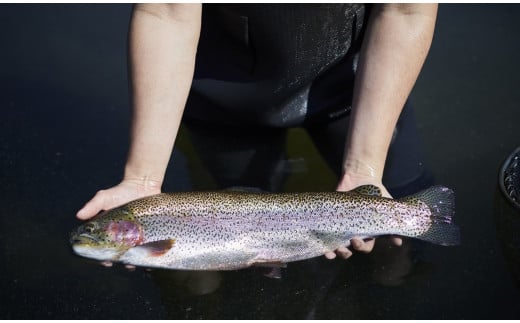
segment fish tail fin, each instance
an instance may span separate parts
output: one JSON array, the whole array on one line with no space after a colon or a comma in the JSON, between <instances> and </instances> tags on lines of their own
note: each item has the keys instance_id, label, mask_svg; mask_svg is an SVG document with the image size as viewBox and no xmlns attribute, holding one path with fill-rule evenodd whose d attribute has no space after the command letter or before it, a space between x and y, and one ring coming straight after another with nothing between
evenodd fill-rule
<instances>
[{"instance_id":1,"label":"fish tail fin","mask_svg":"<svg viewBox=\"0 0 520 323\"><path fill-rule=\"evenodd\" d=\"M453 223L453 219L455 211L455 195L453 190L443 186L434 186L408 197L401 199L402 202L416 203L419 201L427 205L427 206L431 212L431 224L428 230L416 237L416 238L437 244L447 246L459 245L461 240L459 227Z\"/></svg>"}]
</instances>

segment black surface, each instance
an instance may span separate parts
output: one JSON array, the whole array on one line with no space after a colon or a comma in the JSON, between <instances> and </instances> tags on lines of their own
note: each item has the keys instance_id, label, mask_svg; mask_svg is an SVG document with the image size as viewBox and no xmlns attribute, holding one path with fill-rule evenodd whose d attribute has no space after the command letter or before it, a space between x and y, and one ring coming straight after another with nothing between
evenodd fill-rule
<instances>
[{"instance_id":1,"label":"black surface","mask_svg":"<svg viewBox=\"0 0 520 323\"><path fill-rule=\"evenodd\" d=\"M120 178L126 152L129 114L126 72L126 32L131 7L127 5L0 5L0 237L0 318L136 318L372 318L464 319L520 318L520 292L515 285L500 247L493 217L498 171L502 162L519 144L520 98L519 51L520 5L441 5L433 47L412 96L428 162L438 182L453 188L457 195L457 223L461 226L463 243L460 247L446 248L410 242L388 259L384 255L389 250L381 247L370 256L357 255L347 262L318 259L288 265L281 280L267 279L257 270L205 274L170 271L128 271L121 266L107 268L73 255L68 244L68 233L78 222L74 217L75 212L96 190L115 184ZM188 179L205 180L192 156L187 138L179 138L183 151L176 151L168 175L166 190L186 190L193 186ZM300 166L299 171L311 188L313 178L326 176ZM395 271L409 273L404 277L395 276Z\"/></svg>"}]
</instances>

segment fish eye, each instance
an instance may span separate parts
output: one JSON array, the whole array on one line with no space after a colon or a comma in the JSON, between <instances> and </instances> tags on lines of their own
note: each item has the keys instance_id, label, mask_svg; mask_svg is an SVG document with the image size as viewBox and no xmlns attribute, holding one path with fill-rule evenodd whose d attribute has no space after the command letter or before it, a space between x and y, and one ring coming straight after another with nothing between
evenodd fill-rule
<instances>
[{"instance_id":1,"label":"fish eye","mask_svg":"<svg viewBox=\"0 0 520 323\"><path fill-rule=\"evenodd\" d=\"M92 222L88 222L90 223L85 224L85 231L90 232L88 233L93 233L97 228L98 227L96 223Z\"/></svg>"}]
</instances>

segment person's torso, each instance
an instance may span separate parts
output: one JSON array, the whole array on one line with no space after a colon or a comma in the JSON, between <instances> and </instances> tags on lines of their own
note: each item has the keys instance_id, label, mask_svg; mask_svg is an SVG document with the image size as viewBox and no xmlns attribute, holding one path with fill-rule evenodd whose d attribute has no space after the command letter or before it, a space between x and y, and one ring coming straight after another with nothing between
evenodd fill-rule
<instances>
[{"instance_id":1,"label":"person's torso","mask_svg":"<svg viewBox=\"0 0 520 323\"><path fill-rule=\"evenodd\" d=\"M222 113L231 112L239 118L254 120L268 125L281 126L301 123L306 117L335 104L343 104L350 99L355 67L355 55L359 49L365 18L365 6L360 4L231 4L227 5L203 5L202 27L197 56L195 75L192 90L217 105Z\"/></svg>"}]
</instances>

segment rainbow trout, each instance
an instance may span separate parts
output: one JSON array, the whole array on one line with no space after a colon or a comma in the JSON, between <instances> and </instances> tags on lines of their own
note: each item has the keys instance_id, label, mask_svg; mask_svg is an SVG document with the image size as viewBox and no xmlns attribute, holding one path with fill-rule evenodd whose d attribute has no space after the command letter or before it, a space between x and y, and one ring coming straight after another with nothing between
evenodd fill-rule
<instances>
[{"instance_id":1,"label":"rainbow trout","mask_svg":"<svg viewBox=\"0 0 520 323\"><path fill-rule=\"evenodd\" d=\"M383 235L397 235L415 238L442 245L458 245L460 238L459 228L451 222L454 211L454 192L448 188L435 186L414 195L396 200L382 197L378 187L367 185L348 192L268 193L241 191L195 192L164 193L136 200L98 215L75 230L71 235L72 248L78 255L103 261L124 263L139 266L192 270L230 270L256 265L280 264L319 256L328 250L334 250L341 246L349 245L349 240L354 237L373 237Z\"/></svg>"}]
</instances>

